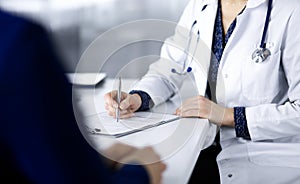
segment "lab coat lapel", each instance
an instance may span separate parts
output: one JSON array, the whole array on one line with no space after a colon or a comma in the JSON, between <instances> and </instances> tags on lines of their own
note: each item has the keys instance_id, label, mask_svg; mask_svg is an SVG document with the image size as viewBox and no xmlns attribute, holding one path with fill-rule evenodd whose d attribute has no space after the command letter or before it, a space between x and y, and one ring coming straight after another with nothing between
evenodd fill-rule
<instances>
[{"instance_id":1,"label":"lab coat lapel","mask_svg":"<svg viewBox=\"0 0 300 184\"><path fill-rule=\"evenodd\" d=\"M204 10L200 12L197 18L198 23L199 22L198 26L200 33L200 37L203 42L207 45L207 47L211 49L212 45L212 40L214 29L216 14L218 6L218 4L217 0L213 1L215 2L210 2L210 3Z\"/></svg>"},{"instance_id":2,"label":"lab coat lapel","mask_svg":"<svg viewBox=\"0 0 300 184\"><path fill-rule=\"evenodd\" d=\"M200 33L200 40L197 51L195 54L197 59L198 58L199 58L196 63L193 64L195 69L194 72L195 79L198 86L199 93L200 95L204 95L206 90L207 78L209 69L211 54L211 52L213 36L215 20L218 4L218 0L210 0L206 2L209 4L202 4L207 6L202 12L201 9L197 15L196 19L198 23L197 25Z\"/></svg>"}]
</instances>

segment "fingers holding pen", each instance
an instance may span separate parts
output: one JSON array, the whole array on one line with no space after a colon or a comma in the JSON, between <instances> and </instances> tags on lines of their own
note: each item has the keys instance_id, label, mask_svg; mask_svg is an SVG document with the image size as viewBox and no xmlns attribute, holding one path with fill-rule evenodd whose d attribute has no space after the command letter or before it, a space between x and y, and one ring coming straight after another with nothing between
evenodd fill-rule
<instances>
[{"instance_id":1,"label":"fingers holding pen","mask_svg":"<svg viewBox=\"0 0 300 184\"><path fill-rule=\"evenodd\" d=\"M124 110L129 109L131 104L130 103L129 98L130 100L130 98L129 94L126 98L121 101L120 105L119 109L120 107L120 110Z\"/></svg>"},{"instance_id":2,"label":"fingers holding pen","mask_svg":"<svg viewBox=\"0 0 300 184\"><path fill-rule=\"evenodd\" d=\"M118 106L118 104L116 100L117 92L116 90L105 94L104 98L105 100L105 108L107 111L108 115L112 116L112 117L116 118L116 109L119 108L120 110L120 118L125 119L125 118L129 118L134 116L134 112L141 106L141 99L139 95L137 94L131 94L133 95L123 92L122 91L120 106Z\"/></svg>"},{"instance_id":3,"label":"fingers holding pen","mask_svg":"<svg viewBox=\"0 0 300 184\"><path fill-rule=\"evenodd\" d=\"M109 92L104 95L105 104L105 108L107 106L115 107L119 106L118 105L116 101L117 91L115 90L110 92Z\"/></svg>"},{"instance_id":4,"label":"fingers holding pen","mask_svg":"<svg viewBox=\"0 0 300 184\"><path fill-rule=\"evenodd\" d=\"M111 91L107 93L104 95L104 99L106 103L111 105L113 106L117 106L118 104L116 100L117 100L117 90L112 90L114 91ZM124 92L121 92L121 98L120 100L122 101L128 97L128 94Z\"/></svg>"},{"instance_id":5,"label":"fingers holding pen","mask_svg":"<svg viewBox=\"0 0 300 184\"><path fill-rule=\"evenodd\" d=\"M134 116L134 111L133 111L129 109L120 109L120 118L122 119L126 119ZM107 104L106 103L105 108L107 111L107 113L108 115L114 117L112 118L116 118L116 108L111 106Z\"/></svg>"}]
</instances>

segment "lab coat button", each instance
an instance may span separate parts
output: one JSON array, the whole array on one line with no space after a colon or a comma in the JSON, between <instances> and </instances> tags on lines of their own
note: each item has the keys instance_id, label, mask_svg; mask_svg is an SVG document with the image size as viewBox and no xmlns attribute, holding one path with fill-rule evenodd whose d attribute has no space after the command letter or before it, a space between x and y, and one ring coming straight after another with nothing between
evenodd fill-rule
<instances>
[{"instance_id":1,"label":"lab coat button","mask_svg":"<svg viewBox=\"0 0 300 184\"><path fill-rule=\"evenodd\" d=\"M228 74L224 74L224 78L228 78Z\"/></svg>"},{"instance_id":2,"label":"lab coat button","mask_svg":"<svg viewBox=\"0 0 300 184\"><path fill-rule=\"evenodd\" d=\"M226 175L230 178L234 175L231 174Z\"/></svg>"}]
</instances>

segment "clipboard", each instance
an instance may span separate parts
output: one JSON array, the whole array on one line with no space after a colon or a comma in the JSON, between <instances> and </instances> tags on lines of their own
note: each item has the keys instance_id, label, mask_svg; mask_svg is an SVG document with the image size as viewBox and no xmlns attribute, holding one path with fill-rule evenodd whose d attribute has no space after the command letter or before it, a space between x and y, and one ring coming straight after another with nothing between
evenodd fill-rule
<instances>
[{"instance_id":1,"label":"clipboard","mask_svg":"<svg viewBox=\"0 0 300 184\"><path fill-rule=\"evenodd\" d=\"M122 132L118 133L114 133L102 132L100 128L91 128L88 126L86 126L86 130L89 131L87 132L93 135L96 135L108 137L118 138L122 137L136 133L149 129L156 127L173 122L182 118L178 116L172 118L159 121L155 123L143 126L139 128L135 128L130 130L126 130Z\"/></svg>"}]
</instances>

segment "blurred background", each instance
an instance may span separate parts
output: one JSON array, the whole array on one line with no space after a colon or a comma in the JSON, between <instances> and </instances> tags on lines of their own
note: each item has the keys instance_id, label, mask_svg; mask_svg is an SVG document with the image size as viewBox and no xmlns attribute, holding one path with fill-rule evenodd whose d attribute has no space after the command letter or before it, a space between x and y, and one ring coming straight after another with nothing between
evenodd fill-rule
<instances>
[{"instance_id":1,"label":"blurred background","mask_svg":"<svg viewBox=\"0 0 300 184\"><path fill-rule=\"evenodd\" d=\"M95 39L104 32L112 28L121 24L136 20L147 19L157 19L177 22L179 19L188 1L189 0L0 0L0 8L28 18L41 24L50 32L58 52L63 60L63 64L67 72L74 72L78 62L82 54L91 43ZM109 77L114 77L118 71L116 69L118 65L128 63L136 58L149 55L159 55L162 43L149 41L131 45L131 46L121 50L121 52L114 55L111 61L101 69L101 72L106 72ZM134 66L136 67L130 72L126 72L127 77L136 77L143 74L147 71L148 65L144 64ZM98 72L100 68L95 68L97 60L86 64L79 72ZM120 36L116 36L106 39L107 44L117 43ZM140 35L140 33L133 31L129 32L125 32L121 36L125 38L134 35ZM164 36L167 37L173 33L169 30L165 30ZM150 57L150 62L155 61L156 57Z\"/></svg>"}]
</instances>

